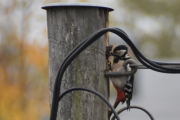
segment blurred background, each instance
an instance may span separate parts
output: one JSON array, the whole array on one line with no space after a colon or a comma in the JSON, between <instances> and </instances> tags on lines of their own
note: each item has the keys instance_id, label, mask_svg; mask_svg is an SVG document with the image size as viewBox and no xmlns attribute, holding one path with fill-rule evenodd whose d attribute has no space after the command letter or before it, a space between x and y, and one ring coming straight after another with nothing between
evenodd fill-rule
<instances>
[{"instance_id":1,"label":"blurred background","mask_svg":"<svg viewBox=\"0 0 180 120\"><path fill-rule=\"evenodd\" d=\"M105 5L114 8L114 11L110 13L110 27L118 27L124 30L129 36L137 47L146 57L154 60L170 62L180 62L180 13L180 1L178 0L135 0L57 0L0 0L0 120L47 120L49 119L50 106L49 105L49 94L48 71L48 43L47 36L46 11L41 9L42 6L49 3L58 2L85 2ZM167 74L159 73L149 70L139 70L136 75L135 83L135 89L132 102L132 105L137 105L146 108L153 115L156 120L180 120L180 113L179 109L180 105L180 88L179 90L180 82L180 75L174 74ZM128 111L123 112L120 116L122 120L137 120L141 119L146 120L150 120L145 113L138 110L131 109L130 112ZM116 45L119 44L126 44L120 38L110 33L110 44ZM115 92L112 86L111 88L111 103L113 104L115 97ZM124 105L120 105L119 108L126 106Z\"/></svg>"}]
</instances>

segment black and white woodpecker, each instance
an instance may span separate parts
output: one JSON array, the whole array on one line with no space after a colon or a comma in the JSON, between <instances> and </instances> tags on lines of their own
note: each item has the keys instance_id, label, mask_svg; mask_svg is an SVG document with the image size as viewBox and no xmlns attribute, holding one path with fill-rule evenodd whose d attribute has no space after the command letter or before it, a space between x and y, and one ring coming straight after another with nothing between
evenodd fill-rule
<instances>
[{"instance_id":1,"label":"black and white woodpecker","mask_svg":"<svg viewBox=\"0 0 180 120\"><path fill-rule=\"evenodd\" d=\"M130 76L124 76L114 77L110 77L110 81L111 80L113 85L116 90L117 96L116 95L116 100L114 104L114 108L116 108L120 102L124 103L125 101L127 105L127 109L131 108L130 107L130 101L132 98L133 87L134 75ZM128 48L124 45L120 45L116 47L115 47L112 53L114 57L113 61L112 68L111 68L113 72L121 72L130 71L130 67L128 66L125 68L122 66L124 61L131 58L130 57L128 54ZM112 113L110 110L109 115L109 119Z\"/></svg>"}]
</instances>

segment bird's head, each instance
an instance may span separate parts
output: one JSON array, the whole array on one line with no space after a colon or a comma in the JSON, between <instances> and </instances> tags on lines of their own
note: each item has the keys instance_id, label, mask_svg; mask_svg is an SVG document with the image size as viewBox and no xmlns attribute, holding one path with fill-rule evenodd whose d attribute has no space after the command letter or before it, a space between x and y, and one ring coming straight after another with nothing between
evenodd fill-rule
<instances>
[{"instance_id":1,"label":"bird's head","mask_svg":"<svg viewBox=\"0 0 180 120\"><path fill-rule=\"evenodd\" d=\"M125 60L130 58L130 56L128 54L128 48L124 45L120 45L116 47L115 47L113 51L114 57L114 63L116 63L120 60Z\"/></svg>"}]
</instances>

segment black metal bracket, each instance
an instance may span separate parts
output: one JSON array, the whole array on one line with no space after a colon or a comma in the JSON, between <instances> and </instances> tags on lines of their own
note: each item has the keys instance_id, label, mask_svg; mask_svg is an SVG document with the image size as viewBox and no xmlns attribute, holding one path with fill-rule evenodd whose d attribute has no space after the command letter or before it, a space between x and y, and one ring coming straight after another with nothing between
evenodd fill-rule
<instances>
[{"instance_id":1,"label":"black metal bracket","mask_svg":"<svg viewBox=\"0 0 180 120\"><path fill-rule=\"evenodd\" d=\"M104 71L104 75L107 77L112 77L125 76L129 76L134 75L137 71L137 67L135 66L131 66L131 71L124 71L114 72L110 72L106 70ZM134 59L130 59L126 60L123 64L124 68L125 67L129 64L130 66L131 64L136 65L136 63Z\"/></svg>"},{"instance_id":2,"label":"black metal bracket","mask_svg":"<svg viewBox=\"0 0 180 120\"><path fill-rule=\"evenodd\" d=\"M65 93L71 91L75 90L76 89L71 89L66 91L63 93L59 96L61 84L62 78L65 71L69 64L85 49L89 46L100 37L107 32L111 32L117 35L123 39L131 48L134 54L139 61L144 66L155 71L165 73L180 73L180 68L174 67L169 65L172 65L172 63L166 63L154 61L147 58L141 54L141 53L136 47L124 31L118 28L105 28L100 30L99 30L94 33L77 46L73 49L65 59L61 65L61 66L59 69L58 74L55 81L54 87L52 104L51 111L50 120L56 120L58 107L59 99L60 96L65 95ZM110 107L114 114L116 119L119 120L120 120L119 116L118 115L115 111L113 107ZM133 65L132 63L131 67L135 67L138 65ZM109 106L110 106L107 100L105 99L104 99ZM109 74L110 75L112 73L105 73L105 75ZM98 93L94 92L94 94L98 95ZM179 65L180 65L180 63L176 63ZM130 74L129 72L128 75ZM125 74L124 72L123 74ZM165 65L167 66L164 66Z\"/></svg>"}]
</instances>

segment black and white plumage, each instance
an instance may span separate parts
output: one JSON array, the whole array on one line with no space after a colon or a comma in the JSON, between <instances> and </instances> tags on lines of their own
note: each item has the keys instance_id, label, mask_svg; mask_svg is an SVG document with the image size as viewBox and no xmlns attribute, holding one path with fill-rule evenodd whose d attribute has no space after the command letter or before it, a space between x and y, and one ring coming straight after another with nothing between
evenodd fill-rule
<instances>
[{"instance_id":1,"label":"black and white plumage","mask_svg":"<svg viewBox=\"0 0 180 120\"><path fill-rule=\"evenodd\" d=\"M130 107L130 100L132 99L133 87L134 76L133 75L131 76L126 76L114 77L110 77L110 81L111 80L113 85L115 88L117 93L117 97L116 100L114 104L114 108L116 108L120 102L124 103L125 101L127 105L127 109L131 108ZM130 59L130 56L128 54L128 48L124 45L120 45L116 47L115 47L112 54L113 54L114 58L113 61L112 68L111 68L113 72L123 72L130 71L130 67L128 66L124 67L123 64L125 60ZM109 119L111 115L111 111L109 114Z\"/></svg>"},{"instance_id":2,"label":"black and white plumage","mask_svg":"<svg viewBox=\"0 0 180 120\"><path fill-rule=\"evenodd\" d=\"M130 109L130 100L132 99L133 89L134 75L130 76L130 79L128 80L128 84L127 82L124 88L125 99L126 98L125 100L127 105L127 109Z\"/></svg>"}]
</instances>

